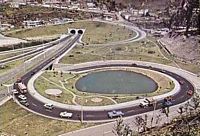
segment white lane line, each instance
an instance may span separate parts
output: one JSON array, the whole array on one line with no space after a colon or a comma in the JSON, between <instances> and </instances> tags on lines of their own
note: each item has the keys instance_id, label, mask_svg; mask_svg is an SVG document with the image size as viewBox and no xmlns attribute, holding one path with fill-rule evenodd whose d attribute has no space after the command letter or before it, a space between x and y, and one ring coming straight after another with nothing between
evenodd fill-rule
<instances>
[{"instance_id":1,"label":"white lane line","mask_svg":"<svg viewBox=\"0 0 200 136\"><path fill-rule=\"evenodd\" d=\"M37 107L37 105L33 103L31 104L36 107Z\"/></svg>"}]
</instances>

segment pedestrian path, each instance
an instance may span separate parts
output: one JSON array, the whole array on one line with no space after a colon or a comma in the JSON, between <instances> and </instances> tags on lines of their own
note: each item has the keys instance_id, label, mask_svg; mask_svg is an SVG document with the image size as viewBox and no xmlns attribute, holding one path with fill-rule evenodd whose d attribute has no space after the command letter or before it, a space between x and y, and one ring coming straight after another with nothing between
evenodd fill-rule
<instances>
[{"instance_id":1,"label":"pedestrian path","mask_svg":"<svg viewBox=\"0 0 200 136\"><path fill-rule=\"evenodd\" d=\"M105 110L118 109L122 107L125 108L127 107L131 107L135 105L139 105L143 100L144 99L140 99L128 102L111 105L101 106L82 106L82 107L79 105L69 105L62 103L57 102L49 99L41 95L35 90L34 86L34 82L43 72L44 71L40 71L32 77L29 81L27 86L28 88L29 93L34 97L40 101L44 103L50 103L58 107L63 108L67 108L73 110L80 110L80 108L87 111L98 111ZM63 67L59 69L57 66L57 70L63 71L67 71L66 70L66 67L70 69L67 69L68 70L72 70L78 68L82 68L90 66L100 65L111 64L130 64L134 63L138 64L139 62L136 63L135 61L123 61L119 60L121 61L106 61L90 62L78 64L72 65L74 66L69 66ZM168 78L174 82L175 86L173 90L167 93L161 95L155 96L153 96L153 99L158 100L165 98L168 96L174 95L176 93L180 90L180 84L173 78L164 74L163 75L168 77ZM142 61L143 65L147 65L148 62L143 62ZM163 67L169 67L164 65ZM153 66L156 67L157 67L157 65ZM150 62L149 66L151 64ZM65 68L65 69L61 69L64 68Z\"/></svg>"}]
</instances>

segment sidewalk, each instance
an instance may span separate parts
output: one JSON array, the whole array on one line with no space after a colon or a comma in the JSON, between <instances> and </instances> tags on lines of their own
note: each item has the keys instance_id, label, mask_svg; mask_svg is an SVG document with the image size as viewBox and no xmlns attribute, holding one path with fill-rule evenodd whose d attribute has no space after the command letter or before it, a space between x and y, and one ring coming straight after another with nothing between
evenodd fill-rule
<instances>
[{"instance_id":1,"label":"sidewalk","mask_svg":"<svg viewBox=\"0 0 200 136\"><path fill-rule=\"evenodd\" d=\"M112 64L135 64L147 66L150 66L173 72L174 72L179 75L185 78L189 81L194 85L196 89L200 89L200 77L197 77L197 75L188 71L178 68L162 64L155 63L151 62L138 61L130 60L108 60L104 61L95 61L83 63L76 64L72 65L62 64L58 64L54 65L54 68L59 71L73 71L73 69L81 68L90 66ZM198 93L200 93L199 91Z\"/></svg>"},{"instance_id":2,"label":"sidewalk","mask_svg":"<svg viewBox=\"0 0 200 136\"><path fill-rule=\"evenodd\" d=\"M57 102L49 99L41 95L35 90L34 85L35 80L45 71L40 71L32 77L29 81L27 86L28 88L29 93L35 98L44 103L50 103L58 107L66 109L76 110L80 110L81 108L86 111L94 111L111 110L118 109L122 107L124 108L127 107L131 107L135 105L139 105L143 100L144 99L140 99L128 102L121 103L113 105L99 106L86 106L74 105L70 105L62 103ZM163 75L163 76L167 76L169 78L174 82L175 86L173 90L167 93L161 95L155 96L152 98L155 100L159 100L164 98L168 96L170 96L176 93L180 90L180 86L178 82L174 79L171 77L164 74ZM99 62L98 64L100 64Z\"/></svg>"},{"instance_id":3,"label":"sidewalk","mask_svg":"<svg viewBox=\"0 0 200 136\"><path fill-rule=\"evenodd\" d=\"M11 96L7 96L5 97L0 99L0 106L1 106L12 98Z\"/></svg>"}]
</instances>

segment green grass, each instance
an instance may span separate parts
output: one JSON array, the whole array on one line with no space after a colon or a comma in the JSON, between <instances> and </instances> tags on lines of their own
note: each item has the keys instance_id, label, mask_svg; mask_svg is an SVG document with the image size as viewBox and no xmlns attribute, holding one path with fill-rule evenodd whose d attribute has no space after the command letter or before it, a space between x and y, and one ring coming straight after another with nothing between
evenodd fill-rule
<instances>
[{"instance_id":1,"label":"green grass","mask_svg":"<svg viewBox=\"0 0 200 136\"><path fill-rule=\"evenodd\" d=\"M60 63L71 64L81 63L90 61L107 60L137 60L153 62L165 64L167 64L171 63L171 61L166 59L160 54L159 49L157 46L145 40L144 41L132 43L124 45L103 46L84 46L84 49L83 47L77 46L72 50L65 56L61 59Z\"/></svg>"},{"instance_id":2,"label":"green grass","mask_svg":"<svg viewBox=\"0 0 200 136\"><path fill-rule=\"evenodd\" d=\"M18 66L23 63L23 60L17 60L6 64L5 67L6 68L0 68L0 74L3 73L5 73L13 68L17 67Z\"/></svg>"},{"instance_id":3,"label":"green grass","mask_svg":"<svg viewBox=\"0 0 200 136\"><path fill-rule=\"evenodd\" d=\"M85 33L83 37L83 41L86 43L95 44L113 42L111 41L116 41L123 40L127 39L136 35L136 33L123 27L109 24L97 22L87 21L80 21L82 22L77 22L61 25L48 26L35 28L33 29L26 29L19 31L9 31L4 33L12 37L22 38L33 37L38 37L45 36L62 34L67 32L68 28L81 28L86 29Z\"/></svg>"},{"instance_id":4,"label":"green grass","mask_svg":"<svg viewBox=\"0 0 200 136\"><path fill-rule=\"evenodd\" d=\"M21 52L23 51L14 53L4 54L0 55L0 60L6 59L12 57L22 54L23 52Z\"/></svg>"},{"instance_id":5,"label":"green grass","mask_svg":"<svg viewBox=\"0 0 200 136\"><path fill-rule=\"evenodd\" d=\"M45 97L53 100L56 101L69 104L73 104L72 101L72 96L73 98L72 94L71 94L67 91L62 88L51 83L45 80L44 78L40 77L37 79L36 80L34 85L36 89L39 93ZM45 89L46 90L49 89L60 89L62 92L61 96L57 97L48 95L45 93ZM59 84L60 86L62 85L60 84Z\"/></svg>"},{"instance_id":6,"label":"green grass","mask_svg":"<svg viewBox=\"0 0 200 136\"><path fill-rule=\"evenodd\" d=\"M158 83L158 86L162 86L162 88L159 87L155 92L148 94L133 94L129 95L125 94L118 94L116 98L115 96L117 95L113 94L106 94L90 93L78 91L75 87L75 84L78 79L87 74L75 74L77 75L63 73L61 78L61 74L56 72L51 72L49 71L44 73L39 77L35 81L34 85L37 91L43 96L56 101L69 104L73 104L72 101L73 95L68 92L69 91L78 96L76 98L75 100L77 104L81 104L91 106L115 104L112 100L115 100L120 103L125 102L136 99L136 96L154 96L160 94L166 93L174 88L174 84L168 84L171 80L155 73L140 69L132 69L134 68L130 69L129 70L144 74L145 75L149 76ZM60 97L55 97L45 94L45 89L59 89L63 91L63 92ZM91 101L92 98L96 98L97 97L102 99L102 101L100 102L95 102ZM60 82L61 80L64 86L67 90L64 89L60 87L58 87L62 85L61 84ZM43 77L47 78L49 80L45 80ZM57 84L58 86L54 85Z\"/></svg>"},{"instance_id":7,"label":"green grass","mask_svg":"<svg viewBox=\"0 0 200 136\"><path fill-rule=\"evenodd\" d=\"M92 97L76 97L76 102L81 105L92 106L103 106L112 104L116 104L114 102L107 98L97 97L99 96L96 96ZM99 98L103 100L100 102L96 102L92 101L92 98Z\"/></svg>"},{"instance_id":8,"label":"green grass","mask_svg":"<svg viewBox=\"0 0 200 136\"><path fill-rule=\"evenodd\" d=\"M85 124L69 122L55 120L42 117L31 113L25 110L12 101L8 101L7 103L0 107L0 135L6 134L9 135L15 135L20 136L24 135L35 136L56 136L60 134L72 131L91 126L96 125L91 123L89 124Z\"/></svg>"}]
</instances>

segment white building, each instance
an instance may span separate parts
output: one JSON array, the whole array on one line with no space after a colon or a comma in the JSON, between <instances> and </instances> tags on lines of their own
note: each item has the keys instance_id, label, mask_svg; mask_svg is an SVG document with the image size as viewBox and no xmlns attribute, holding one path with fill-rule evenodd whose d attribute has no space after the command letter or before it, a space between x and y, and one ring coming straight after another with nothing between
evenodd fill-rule
<instances>
[{"instance_id":1,"label":"white building","mask_svg":"<svg viewBox=\"0 0 200 136\"><path fill-rule=\"evenodd\" d=\"M34 21L30 20L26 20L28 21L23 21L23 24L25 28L30 28L42 26L44 25L42 20L36 20Z\"/></svg>"}]
</instances>

